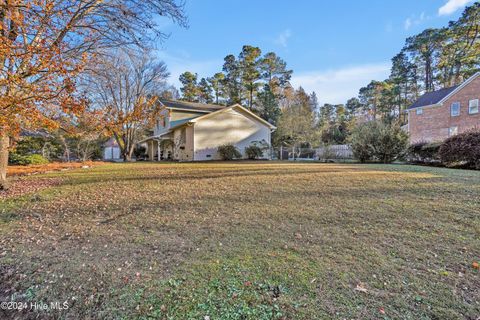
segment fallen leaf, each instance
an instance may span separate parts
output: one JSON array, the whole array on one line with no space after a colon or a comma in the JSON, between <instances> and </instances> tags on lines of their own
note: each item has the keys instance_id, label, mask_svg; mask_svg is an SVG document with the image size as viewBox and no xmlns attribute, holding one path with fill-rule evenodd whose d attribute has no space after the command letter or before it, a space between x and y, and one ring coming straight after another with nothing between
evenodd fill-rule
<instances>
[{"instance_id":1,"label":"fallen leaf","mask_svg":"<svg viewBox=\"0 0 480 320\"><path fill-rule=\"evenodd\" d=\"M356 288L353 290L366 293L367 291L367 290L362 283L358 284L357 284Z\"/></svg>"}]
</instances>

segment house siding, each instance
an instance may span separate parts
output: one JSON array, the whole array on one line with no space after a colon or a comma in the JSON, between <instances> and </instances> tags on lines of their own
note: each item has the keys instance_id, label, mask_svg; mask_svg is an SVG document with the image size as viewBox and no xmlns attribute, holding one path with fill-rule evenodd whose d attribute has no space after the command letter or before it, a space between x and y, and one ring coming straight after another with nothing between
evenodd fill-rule
<instances>
[{"instance_id":1,"label":"house siding","mask_svg":"<svg viewBox=\"0 0 480 320\"><path fill-rule=\"evenodd\" d=\"M193 119L200 116L204 115L205 113L198 112L193 112L177 110L164 109L160 112L157 123L155 124L154 133L155 136L163 133L168 131L171 126L175 126L175 122L187 119ZM164 127L159 124L161 117L166 117L166 126Z\"/></svg>"},{"instance_id":2,"label":"house siding","mask_svg":"<svg viewBox=\"0 0 480 320\"><path fill-rule=\"evenodd\" d=\"M244 157L245 152L245 148L255 141L265 141L269 146L271 132L270 128L253 117L244 112L239 109L232 108L230 110L213 115L204 119L200 119L194 126L194 160L198 161L205 160L219 160L220 158L217 152L218 147L225 144L231 144L235 145Z\"/></svg>"},{"instance_id":3,"label":"house siding","mask_svg":"<svg viewBox=\"0 0 480 320\"><path fill-rule=\"evenodd\" d=\"M446 100L442 105L431 107L424 107L421 115L416 115L416 109L411 109L408 114L409 122L408 124L411 143L424 141L428 142L441 141L449 137L449 128L454 127L458 127L458 133L464 132L475 127L480 127L480 113L472 114L468 114L469 100L476 99L480 99L480 75ZM460 115L451 117L451 105L455 102L460 102Z\"/></svg>"},{"instance_id":4,"label":"house siding","mask_svg":"<svg viewBox=\"0 0 480 320\"><path fill-rule=\"evenodd\" d=\"M193 139L194 139L193 132L193 126L184 126L174 130L173 134L174 148L174 152L173 156L175 160L182 161L193 161L194 148ZM185 130L185 139L182 139L182 131Z\"/></svg>"}]
</instances>

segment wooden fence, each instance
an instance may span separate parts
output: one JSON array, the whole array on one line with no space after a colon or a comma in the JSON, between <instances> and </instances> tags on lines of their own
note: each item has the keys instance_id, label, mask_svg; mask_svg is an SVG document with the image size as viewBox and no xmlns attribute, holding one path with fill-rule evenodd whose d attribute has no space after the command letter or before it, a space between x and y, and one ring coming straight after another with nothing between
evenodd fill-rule
<instances>
[{"instance_id":1,"label":"wooden fence","mask_svg":"<svg viewBox=\"0 0 480 320\"><path fill-rule=\"evenodd\" d=\"M323 160L347 159L353 159L353 153L351 147L348 145L330 145L328 146L324 146L317 149L316 152L318 159Z\"/></svg>"}]
</instances>

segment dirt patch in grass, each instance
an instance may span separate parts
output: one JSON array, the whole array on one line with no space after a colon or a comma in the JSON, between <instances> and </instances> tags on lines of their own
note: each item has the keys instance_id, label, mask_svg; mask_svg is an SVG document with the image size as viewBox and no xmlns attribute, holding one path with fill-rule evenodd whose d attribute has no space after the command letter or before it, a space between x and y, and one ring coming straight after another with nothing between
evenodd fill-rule
<instances>
[{"instance_id":1,"label":"dirt patch in grass","mask_svg":"<svg viewBox=\"0 0 480 320\"><path fill-rule=\"evenodd\" d=\"M0 207L0 215L17 215L0 226L0 298L22 301L69 302L69 309L24 313L0 313L0 318L20 317L83 319L155 318L228 319L339 319L349 318L380 319L475 319L480 313L480 274L471 264L480 259L479 214L480 172L405 166L274 163L270 162L237 163L163 164L150 163L110 164L84 171L78 170L55 174L63 179L61 186L39 192L37 201L13 198ZM30 179L39 180L45 178L40 175Z\"/></svg>"}]
</instances>

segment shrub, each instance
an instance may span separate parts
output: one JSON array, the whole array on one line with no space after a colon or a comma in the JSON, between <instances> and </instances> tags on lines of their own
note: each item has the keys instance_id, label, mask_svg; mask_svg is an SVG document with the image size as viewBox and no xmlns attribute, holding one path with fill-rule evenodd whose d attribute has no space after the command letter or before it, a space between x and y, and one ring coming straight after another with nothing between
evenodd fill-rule
<instances>
[{"instance_id":1,"label":"shrub","mask_svg":"<svg viewBox=\"0 0 480 320\"><path fill-rule=\"evenodd\" d=\"M360 161L363 162L370 160L380 161L384 163L390 163L396 160L405 154L408 142L408 135L397 125L393 125L377 121L372 121L355 126L353 130L350 139L350 143L354 157Z\"/></svg>"},{"instance_id":2,"label":"shrub","mask_svg":"<svg viewBox=\"0 0 480 320\"><path fill-rule=\"evenodd\" d=\"M224 144L226 145L219 146L217 150L222 160L232 160L236 158L241 158L241 154L235 146L231 144Z\"/></svg>"},{"instance_id":3,"label":"shrub","mask_svg":"<svg viewBox=\"0 0 480 320\"><path fill-rule=\"evenodd\" d=\"M136 159L140 159L145 157L146 155L146 148L143 146L136 146L134 149L133 153Z\"/></svg>"},{"instance_id":4,"label":"shrub","mask_svg":"<svg viewBox=\"0 0 480 320\"><path fill-rule=\"evenodd\" d=\"M480 129L475 129L453 136L445 140L438 151L442 163L449 166L459 164L469 168L480 169Z\"/></svg>"},{"instance_id":5,"label":"shrub","mask_svg":"<svg viewBox=\"0 0 480 320\"><path fill-rule=\"evenodd\" d=\"M47 159L42 156L38 154L26 155L25 156L14 152L9 153L9 162L10 164L23 165L36 165L45 164L49 163L48 159Z\"/></svg>"},{"instance_id":6,"label":"shrub","mask_svg":"<svg viewBox=\"0 0 480 320\"><path fill-rule=\"evenodd\" d=\"M417 142L419 143L412 144L408 147L407 154L409 160L411 161L425 163L429 163L439 161L438 153L441 143Z\"/></svg>"},{"instance_id":7,"label":"shrub","mask_svg":"<svg viewBox=\"0 0 480 320\"><path fill-rule=\"evenodd\" d=\"M328 146L323 147L322 151L319 156L319 160L324 161L334 160L338 158L338 155L336 151L331 147L327 145Z\"/></svg>"},{"instance_id":8,"label":"shrub","mask_svg":"<svg viewBox=\"0 0 480 320\"><path fill-rule=\"evenodd\" d=\"M23 137L16 143L15 148L15 153L22 156L26 156L32 154L41 154L45 157L50 160L57 159L61 155L63 151L63 147L61 146L61 142L57 139L53 137L42 137L44 136L36 137L30 137L26 136L28 137Z\"/></svg>"},{"instance_id":9,"label":"shrub","mask_svg":"<svg viewBox=\"0 0 480 320\"><path fill-rule=\"evenodd\" d=\"M248 159L252 159L250 160L257 159L263 157L263 149L256 145L251 145L245 148L245 153Z\"/></svg>"}]
</instances>

